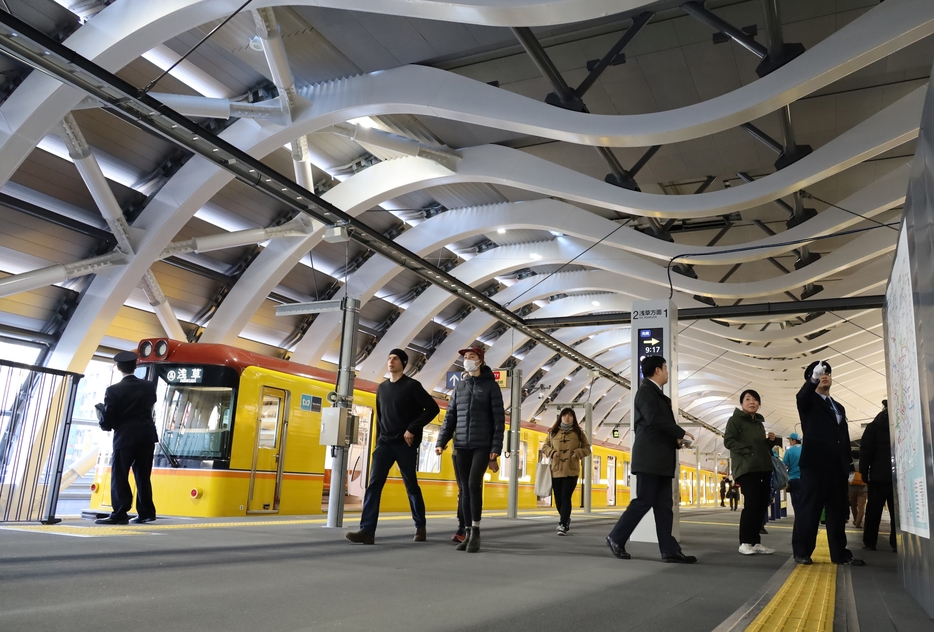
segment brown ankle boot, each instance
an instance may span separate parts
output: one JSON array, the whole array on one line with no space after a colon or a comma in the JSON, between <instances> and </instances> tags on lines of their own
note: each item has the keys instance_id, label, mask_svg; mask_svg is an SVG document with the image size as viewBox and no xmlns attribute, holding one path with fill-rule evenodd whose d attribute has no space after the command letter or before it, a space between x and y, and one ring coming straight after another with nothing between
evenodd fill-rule
<instances>
[{"instance_id":1,"label":"brown ankle boot","mask_svg":"<svg viewBox=\"0 0 934 632\"><path fill-rule=\"evenodd\" d=\"M416 533L413 538L413 542L426 542L426 526L421 526L416 528Z\"/></svg>"},{"instance_id":2,"label":"brown ankle boot","mask_svg":"<svg viewBox=\"0 0 934 632\"><path fill-rule=\"evenodd\" d=\"M471 530L469 538L467 542L466 551L469 552L478 552L480 549L480 531L479 527L471 527Z\"/></svg>"}]
</instances>

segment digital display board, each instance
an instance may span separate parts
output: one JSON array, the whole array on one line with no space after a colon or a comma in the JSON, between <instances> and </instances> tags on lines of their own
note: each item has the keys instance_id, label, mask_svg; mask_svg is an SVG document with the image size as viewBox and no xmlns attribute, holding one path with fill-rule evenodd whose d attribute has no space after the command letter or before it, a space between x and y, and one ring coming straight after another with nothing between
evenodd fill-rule
<instances>
[{"instance_id":1,"label":"digital display board","mask_svg":"<svg viewBox=\"0 0 934 632\"><path fill-rule=\"evenodd\" d=\"M664 329L660 327L655 328L639 328L638 339L639 378L640 384L644 377L642 371L641 362L646 356L659 355L663 355L664 341Z\"/></svg>"}]
</instances>

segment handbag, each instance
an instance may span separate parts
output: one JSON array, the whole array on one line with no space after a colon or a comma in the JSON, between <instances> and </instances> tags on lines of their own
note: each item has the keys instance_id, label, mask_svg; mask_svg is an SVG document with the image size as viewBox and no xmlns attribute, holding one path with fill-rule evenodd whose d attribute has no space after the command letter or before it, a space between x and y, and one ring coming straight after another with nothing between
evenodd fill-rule
<instances>
[{"instance_id":1,"label":"handbag","mask_svg":"<svg viewBox=\"0 0 934 632\"><path fill-rule=\"evenodd\" d=\"M771 486L776 491L785 489L788 485L789 481L789 476L787 468L781 459L773 453L771 455L773 470L771 481Z\"/></svg>"},{"instance_id":2,"label":"handbag","mask_svg":"<svg viewBox=\"0 0 934 632\"><path fill-rule=\"evenodd\" d=\"M542 456L539 460L536 470L536 479L534 489L536 496L541 497L547 497L551 495L552 491L552 473L550 465L552 459Z\"/></svg>"}]
</instances>

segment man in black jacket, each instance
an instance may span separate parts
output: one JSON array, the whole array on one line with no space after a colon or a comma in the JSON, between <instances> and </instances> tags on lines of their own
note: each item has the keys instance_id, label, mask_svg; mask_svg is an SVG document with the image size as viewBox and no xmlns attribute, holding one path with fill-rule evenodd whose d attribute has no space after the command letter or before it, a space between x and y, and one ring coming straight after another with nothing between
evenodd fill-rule
<instances>
[{"instance_id":1,"label":"man in black jacket","mask_svg":"<svg viewBox=\"0 0 934 632\"><path fill-rule=\"evenodd\" d=\"M662 356L645 356L641 365L644 380L634 398L634 439L632 451L632 473L636 474L636 495L618 521L606 540L611 551L618 559L630 559L631 555L625 550L625 544L641 520L650 509L654 509L657 538L663 562L694 563L697 557L684 555L676 539L672 536L673 518L673 503L672 482L678 463L677 453L685 436L694 439L676 424L671 402L661 389L669 380L667 363Z\"/></svg>"},{"instance_id":2,"label":"man in black jacket","mask_svg":"<svg viewBox=\"0 0 934 632\"><path fill-rule=\"evenodd\" d=\"M359 531L346 533L345 538L353 543L374 544L378 519L381 494L392 465L397 463L407 492L416 529L414 541L421 542L426 541L426 513L423 497L417 479L418 450L422 439L423 430L438 414L439 406L418 381L405 375L404 370L408 360L407 354L401 349L392 349L388 357L388 369L391 377L380 384L377 390L376 410L377 424L376 431L377 445L374 451L369 484L365 493Z\"/></svg>"},{"instance_id":3,"label":"man in black jacket","mask_svg":"<svg viewBox=\"0 0 934 632\"><path fill-rule=\"evenodd\" d=\"M151 475L154 453L154 444L159 442L153 418L153 407L156 401L156 386L151 382L137 378L134 374L137 362L137 354L128 350L117 354L114 358L118 369L124 376L122 380L106 389L100 424L103 430L114 431L113 444L111 494L112 513L109 517L97 520L96 524L128 524L133 495L129 482L129 471L132 467L136 484L136 509L138 514L133 523L146 523L156 520L156 510L152 498Z\"/></svg>"},{"instance_id":4,"label":"man in black jacket","mask_svg":"<svg viewBox=\"0 0 934 632\"><path fill-rule=\"evenodd\" d=\"M896 550L896 535L894 497L892 474L890 430L887 406L887 400L883 400L883 409L866 428L862 436L860 444L859 471L862 477L868 484L868 498L865 519L863 541L865 549L876 550L879 529L883 507L887 505L890 517L890 530L889 541L892 551Z\"/></svg>"},{"instance_id":5,"label":"man in black jacket","mask_svg":"<svg viewBox=\"0 0 934 632\"><path fill-rule=\"evenodd\" d=\"M796 396L798 411L804 437L799 463L801 475L800 491L792 540L794 559L798 564L812 564L811 555L815 547L822 510L826 510L826 530L832 563L861 566L866 563L855 558L846 547L845 525L848 517L848 477L851 464L850 442L845 408L829 396L832 384L831 367L826 361L817 361L809 365L805 371L805 382Z\"/></svg>"}]
</instances>

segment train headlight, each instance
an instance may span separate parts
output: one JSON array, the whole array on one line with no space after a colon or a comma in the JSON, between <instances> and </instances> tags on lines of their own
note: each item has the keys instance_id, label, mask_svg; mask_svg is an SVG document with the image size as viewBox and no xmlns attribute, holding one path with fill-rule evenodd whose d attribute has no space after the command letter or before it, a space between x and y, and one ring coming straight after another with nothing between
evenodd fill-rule
<instances>
[{"instance_id":1,"label":"train headlight","mask_svg":"<svg viewBox=\"0 0 934 632\"><path fill-rule=\"evenodd\" d=\"M165 340L158 340L155 345L155 353L157 357L162 358L166 356L168 348L167 341Z\"/></svg>"},{"instance_id":2,"label":"train headlight","mask_svg":"<svg viewBox=\"0 0 934 632\"><path fill-rule=\"evenodd\" d=\"M144 359L148 357L152 354L153 349L153 345L151 341L145 341L140 344L139 353L140 357Z\"/></svg>"}]
</instances>

